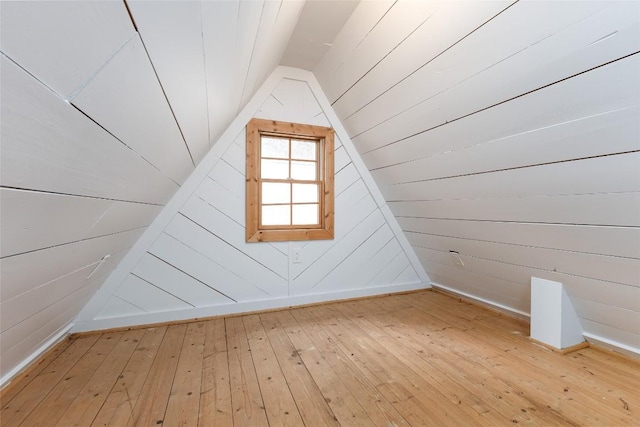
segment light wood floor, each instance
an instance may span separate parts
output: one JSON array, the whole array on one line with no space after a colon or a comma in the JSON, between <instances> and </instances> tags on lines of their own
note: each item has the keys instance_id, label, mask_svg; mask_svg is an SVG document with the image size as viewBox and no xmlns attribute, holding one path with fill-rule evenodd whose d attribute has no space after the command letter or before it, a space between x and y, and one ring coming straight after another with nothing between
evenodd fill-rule
<instances>
[{"instance_id":1,"label":"light wood floor","mask_svg":"<svg viewBox=\"0 0 640 427\"><path fill-rule=\"evenodd\" d=\"M29 375L3 392L1 426L250 426L254 425L359 426L494 426L519 424L545 426L577 425L594 426L640 425L640 364L602 351L588 348L563 356L540 347L527 340L528 324L433 291L416 293L268 313L135 330L83 336L67 341L41 361Z\"/></svg>"}]
</instances>

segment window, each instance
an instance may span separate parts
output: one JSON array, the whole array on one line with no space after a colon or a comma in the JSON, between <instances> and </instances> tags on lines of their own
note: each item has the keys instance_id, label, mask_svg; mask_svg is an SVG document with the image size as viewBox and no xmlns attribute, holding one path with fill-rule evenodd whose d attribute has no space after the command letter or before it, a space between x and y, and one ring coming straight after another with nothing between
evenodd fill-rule
<instances>
[{"instance_id":1,"label":"window","mask_svg":"<svg viewBox=\"0 0 640 427\"><path fill-rule=\"evenodd\" d=\"M247 126L246 205L246 242L333 239L334 229L334 135L332 128L258 119L252 119Z\"/></svg>"}]
</instances>

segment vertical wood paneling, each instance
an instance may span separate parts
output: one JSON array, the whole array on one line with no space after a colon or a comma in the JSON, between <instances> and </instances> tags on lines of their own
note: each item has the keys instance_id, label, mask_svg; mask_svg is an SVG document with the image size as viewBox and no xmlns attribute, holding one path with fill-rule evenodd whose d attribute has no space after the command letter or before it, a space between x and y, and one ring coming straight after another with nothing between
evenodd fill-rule
<instances>
[{"instance_id":1,"label":"vertical wood paneling","mask_svg":"<svg viewBox=\"0 0 640 427\"><path fill-rule=\"evenodd\" d=\"M132 1L127 4L163 88L196 164L206 155L212 143L209 139L207 92L202 24L201 6L200 2L142 2Z\"/></svg>"},{"instance_id":2,"label":"vertical wood paneling","mask_svg":"<svg viewBox=\"0 0 640 427\"><path fill-rule=\"evenodd\" d=\"M240 3L231 1L221 1L217 2L201 2L202 26L207 89L208 113L210 136L211 141L215 143L224 130L231 122L237 112L235 108L238 101L232 96L236 78L244 78L243 70L235 68L235 52L242 53L235 39L238 32L242 31L238 21Z\"/></svg>"}]
</instances>

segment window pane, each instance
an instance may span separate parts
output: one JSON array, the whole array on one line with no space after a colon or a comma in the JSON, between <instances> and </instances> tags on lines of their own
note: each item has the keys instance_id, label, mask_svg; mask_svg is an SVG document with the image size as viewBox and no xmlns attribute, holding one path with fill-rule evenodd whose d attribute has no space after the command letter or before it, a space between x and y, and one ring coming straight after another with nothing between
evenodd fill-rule
<instances>
[{"instance_id":1,"label":"window pane","mask_svg":"<svg viewBox=\"0 0 640 427\"><path fill-rule=\"evenodd\" d=\"M266 179L289 179L289 160L277 160L261 159L261 178Z\"/></svg>"},{"instance_id":2,"label":"window pane","mask_svg":"<svg viewBox=\"0 0 640 427\"><path fill-rule=\"evenodd\" d=\"M271 206L262 206L262 225L290 225L290 205L273 205Z\"/></svg>"},{"instance_id":3,"label":"window pane","mask_svg":"<svg viewBox=\"0 0 640 427\"><path fill-rule=\"evenodd\" d=\"M301 162L291 161L291 178L295 180L317 180L316 173L316 162Z\"/></svg>"},{"instance_id":4,"label":"window pane","mask_svg":"<svg viewBox=\"0 0 640 427\"><path fill-rule=\"evenodd\" d=\"M291 147L292 153L291 157L297 159L316 160L316 149L317 143L315 142L300 140L291 140Z\"/></svg>"},{"instance_id":5,"label":"window pane","mask_svg":"<svg viewBox=\"0 0 640 427\"><path fill-rule=\"evenodd\" d=\"M318 184L293 184L293 203L318 203Z\"/></svg>"},{"instance_id":6,"label":"window pane","mask_svg":"<svg viewBox=\"0 0 640 427\"><path fill-rule=\"evenodd\" d=\"M291 196L290 188L290 184L286 183L271 183L264 182L262 185L262 204L271 204L290 203L290 194Z\"/></svg>"},{"instance_id":7,"label":"window pane","mask_svg":"<svg viewBox=\"0 0 640 427\"><path fill-rule=\"evenodd\" d=\"M319 224L318 215L318 204L306 204L304 205L293 205L293 219L292 224L297 225Z\"/></svg>"},{"instance_id":8,"label":"window pane","mask_svg":"<svg viewBox=\"0 0 640 427\"><path fill-rule=\"evenodd\" d=\"M289 158L289 140L287 139L267 137L261 137L261 157Z\"/></svg>"}]
</instances>

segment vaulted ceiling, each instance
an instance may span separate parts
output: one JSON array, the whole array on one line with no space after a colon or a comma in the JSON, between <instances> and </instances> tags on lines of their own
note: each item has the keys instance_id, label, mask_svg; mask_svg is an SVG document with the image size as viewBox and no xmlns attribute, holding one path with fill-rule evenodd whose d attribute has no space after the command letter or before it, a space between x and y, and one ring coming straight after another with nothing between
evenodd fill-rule
<instances>
[{"instance_id":1,"label":"vaulted ceiling","mask_svg":"<svg viewBox=\"0 0 640 427\"><path fill-rule=\"evenodd\" d=\"M32 353L67 331L77 315L276 67L291 66L312 71L433 283L523 314L529 312L529 283L531 275L565 283L588 337L638 354L640 344L640 1L340 1L264 1L137 2L0 2L2 78L0 304L2 351L0 370L5 378L27 361ZM459 251L464 266L454 264L450 251Z\"/></svg>"}]
</instances>

